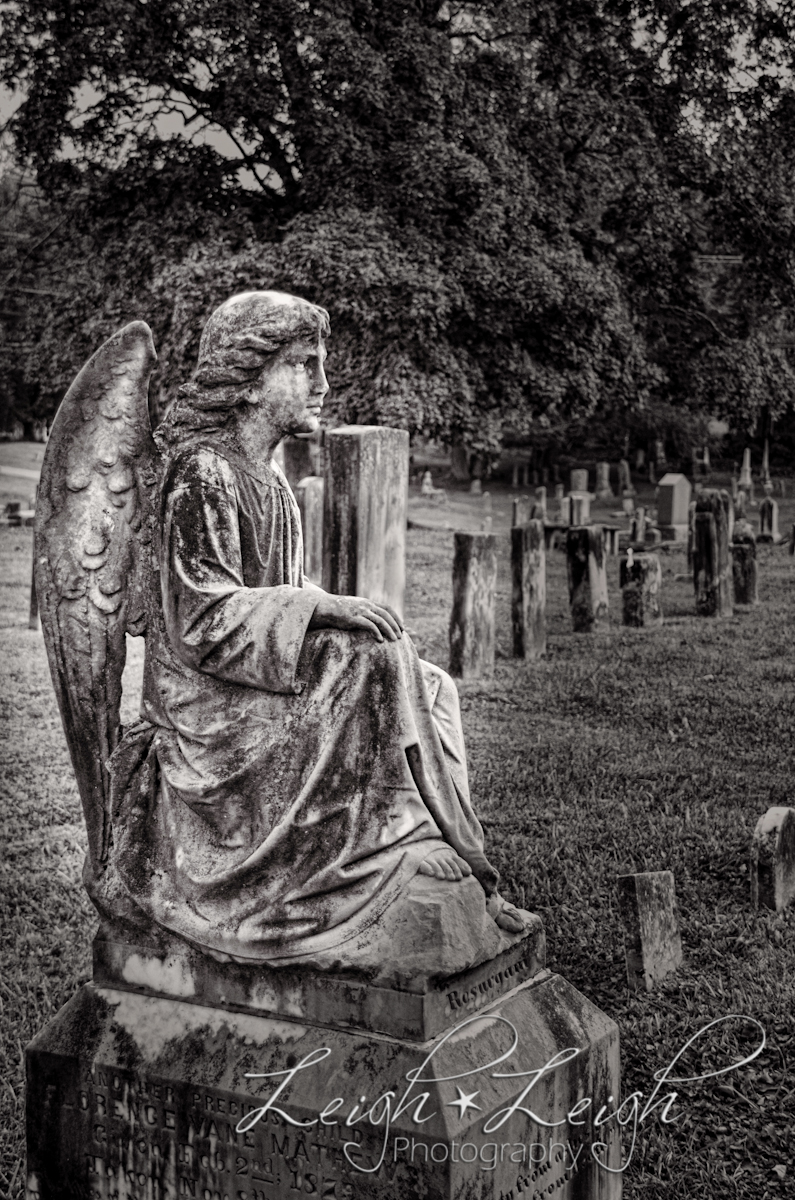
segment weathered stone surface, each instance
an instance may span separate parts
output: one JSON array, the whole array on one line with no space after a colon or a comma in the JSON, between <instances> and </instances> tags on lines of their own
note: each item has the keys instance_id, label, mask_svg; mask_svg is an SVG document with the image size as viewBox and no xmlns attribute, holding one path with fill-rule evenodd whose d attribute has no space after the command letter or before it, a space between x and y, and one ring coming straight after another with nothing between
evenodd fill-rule
<instances>
[{"instance_id":1,"label":"weathered stone surface","mask_svg":"<svg viewBox=\"0 0 795 1200\"><path fill-rule=\"evenodd\" d=\"M402 615L405 589L405 543L408 476L409 436L405 431L372 426L343 426L326 434L326 463L324 513L323 587L334 594L364 596L380 604L388 604Z\"/></svg>"},{"instance_id":2,"label":"weathered stone surface","mask_svg":"<svg viewBox=\"0 0 795 1200\"><path fill-rule=\"evenodd\" d=\"M619 463L619 495L623 496L625 492L630 492L634 491L632 483L630 467L629 463L626 458L622 458Z\"/></svg>"},{"instance_id":3,"label":"weathered stone surface","mask_svg":"<svg viewBox=\"0 0 795 1200\"><path fill-rule=\"evenodd\" d=\"M733 609L732 594L731 566L729 552L729 512L730 499L728 494L712 489L704 489L698 495L694 517L693 572L697 614L704 616L718 616L731 615Z\"/></svg>"},{"instance_id":4,"label":"weathered stone surface","mask_svg":"<svg viewBox=\"0 0 795 1200\"><path fill-rule=\"evenodd\" d=\"M497 571L496 536L491 533L472 534L456 531L453 567L453 605L449 629L450 649L450 672L454 677L470 678L493 674L495 650L494 617Z\"/></svg>"},{"instance_id":5,"label":"weathered stone surface","mask_svg":"<svg viewBox=\"0 0 795 1200\"><path fill-rule=\"evenodd\" d=\"M573 627L576 632L588 632L608 625L609 620L606 569L602 530L599 526L569 528L566 542L569 593Z\"/></svg>"},{"instance_id":6,"label":"weathered stone surface","mask_svg":"<svg viewBox=\"0 0 795 1200\"><path fill-rule=\"evenodd\" d=\"M670 870L623 875L618 878L620 908L624 931L628 983L631 988L652 990L654 985L679 967L683 961L674 878Z\"/></svg>"},{"instance_id":7,"label":"weathered stone surface","mask_svg":"<svg viewBox=\"0 0 795 1200\"><path fill-rule=\"evenodd\" d=\"M754 830L751 852L751 879L752 901L755 911L761 906L781 912L795 900L795 809L783 806L771 807L759 820Z\"/></svg>"},{"instance_id":8,"label":"weathered stone surface","mask_svg":"<svg viewBox=\"0 0 795 1200\"><path fill-rule=\"evenodd\" d=\"M94 942L94 984L243 1011L388 1035L423 1042L441 1033L462 1010L471 1015L506 991L535 976L545 963L545 941L540 917L524 912L526 930L516 935L500 929L488 913L481 886L471 876L457 884L417 874L408 887L402 904L389 908L368 940L381 948L377 960L361 942L318 954L315 967L285 965L274 968L255 963L219 962L164 931L151 931L148 937L120 942L113 926L101 929Z\"/></svg>"},{"instance_id":9,"label":"weathered stone surface","mask_svg":"<svg viewBox=\"0 0 795 1200\"><path fill-rule=\"evenodd\" d=\"M570 473L570 492L575 493L587 493L589 489L589 473L587 469L572 469Z\"/></svg>"},{"instance_id":10,"label":"weathered stone surface","mask_svg":"<svg viewBox=\"0 0 795 1200\"><path fill-rule=\"evenodd\" d=\"M662 581L662 574L659 556L647 553L635 554L631 553L622 558L620 564L620 585L622 592L622 617L624 626L637 627L656 627L663 623L663 615L660 600Z\"/></svg>"},{"instance_id":11,"label":"weathered stone surface","mask_svg":"<svg viewBox=\"0 0 795 1200\"><path fill-rule=\"evenodd\" d=\"M514 527L511 532L512 594L512 627L514 656L535 661L546 653L546 559L543 521L534 520L523 526Z\"/></svg>"},{"instance_id":12,"label":"weathered stone surface","mask_svg":"<svg viewBox=\"0 0 795 1200\"><path fill-rule=\"evenodd\" d=\"M750 605L758 604L758 576L755 543L751 541L734 541L731 547L732 561L733 596L735 604Z\"/></svg>"},{"instance_id":13,"label":"weathered stone surface","mask_svg":"<svg viewBox=\"0 0 795 1200\"><path fill-rule=\"evenodd\" d=\"M750 492L753 486L753 482L751 470L751 452L750 448L746 448L743 453L742 466L739 481L739 487Z\"/></svg>"},{"instance_id":14,"label":"weathered stone surface","mask_svg":"<svg viewBox=\"0 0 795 1200\"><path fill-rule=\"evenodd\" d=\"M547 486L540 486L535 489L535 501L531 515L532 519L536 519L543 522L547 520Z\"/></svg>"},{"instance_id":15,"label":"weathered stone surface","mask_svg":"<svg viewBox=\"0 0 795 1200\"><path fill-rule=\"evenodd\" d=\"M300 511L303 540L304 564L304 575L313 583L320 586L322 581L323 555L323 528L324 482L322 478L317 476L309 476L302 479L293 489Z\"/></svg>"},{"instance_id":16,"label":"weathered stone surface","mask_svg":"<svg viewBox=\"0 0 795 1200\"><path fill-rule=\"evenodd\" d=\"M422 1196L448 1200L487 1195L505 1200L552 1194L564 1200L618 1200L621 1193L619 1130L613 1114L619 1094L618 1028L560 977L546 974L510 993L473 1020L463 1007L448 1036L430 1045L312 1026L295 1019L259 1017L87 985L28 1047L28 1200L61 1200L68 1195L90 1195L96 1200L175 1200L179 1197L282 1200L305 1194L356 1200ZM531 1078L557 1059L533 1086L531 1109L538 1121L514 1111ZM596 1163L604 1141L609 1172Z\"/></svg>"}]
</instances>

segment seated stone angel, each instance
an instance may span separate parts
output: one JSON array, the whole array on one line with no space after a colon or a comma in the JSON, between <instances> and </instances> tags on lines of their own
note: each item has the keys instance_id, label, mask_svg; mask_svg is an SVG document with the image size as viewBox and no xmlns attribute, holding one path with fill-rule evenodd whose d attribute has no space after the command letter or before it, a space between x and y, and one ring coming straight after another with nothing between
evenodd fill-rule
<instances>
[{"instance_id":1,"label":"seated stone angel","mask_svg":"<svg viewBox=\"0 0 795 1200\"><path fill-rule=\"evenodd\" d=\"M442 670L421 661L394 611L366 599L328 594L303 578L301 521L293 495L272 455L284 435L316 431L327 385L324 369L328 316L322 308L281 293L251 292L231 298L212 314L202 334L197 369L153 437L147 415L148 380L156 358L148 326L136 321L109 340L85 366L58 411L43 468L36 541L37 585L50 660L90 832L85 882L102 916L129 929L157 926L214 956L245 962L371 965L373 932L390 920L421 877L479 896L484 920L502 942L526 929L523 914L502 901L470 800L456 688ZM121 731L119 703L125 632L146 633L141 723Z\"/></svg>"}]
</instances>

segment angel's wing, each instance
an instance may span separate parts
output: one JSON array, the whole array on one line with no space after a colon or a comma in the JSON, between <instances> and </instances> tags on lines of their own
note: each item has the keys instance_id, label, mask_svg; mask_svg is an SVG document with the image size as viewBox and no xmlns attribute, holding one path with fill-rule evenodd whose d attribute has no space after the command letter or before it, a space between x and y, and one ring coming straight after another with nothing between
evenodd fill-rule
<instances>
[{"instance_id":1,"label":"angel's wing","mask_svg":"<svg viewBox=\"0 0 795 1200\"><path fill-rule=\"evenodd\" d=\"M85 813L91 875L102 871L107 856L109 783L106 763L120 736L119 712L126 632L144 633L151 508L154 493L156 456L147 407L149 377L157 358L149 326L136 320L111 337L84 366L58 408L43 461L37 506L34 550L35 580L50 667Z\"/></svg>"}]
</instances>

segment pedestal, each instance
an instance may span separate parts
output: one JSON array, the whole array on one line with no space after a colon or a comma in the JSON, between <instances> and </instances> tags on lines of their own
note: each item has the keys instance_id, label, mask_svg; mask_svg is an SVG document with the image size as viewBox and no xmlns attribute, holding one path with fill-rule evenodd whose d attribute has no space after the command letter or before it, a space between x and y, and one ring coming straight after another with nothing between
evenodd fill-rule
<instances>
[{"instance_id":1,"label":"pedestal","mask_svg":"<svg viewBox=\"0 0 795 1200\"><path fill-rule=\"evenodd\" d=\"M614 1112L619 1100L618 1027L560 977L543 972L471 1017L464 1017L437 1040L423 1044L361 1032L332 1029L282 1017L277 1019L91 985L82 988L28 1048L28 1200L64 1200L68 1197L137 1200L296 1200L300 1195L357 1200L420 1196L428 1200L513 1200L553 1195L561 1200L618 1200L622 1179L596 1162L601 1154L615 1171L620 1165L616 1119L594 1124L595 1114Z\"/></svg>"}]
</instances>

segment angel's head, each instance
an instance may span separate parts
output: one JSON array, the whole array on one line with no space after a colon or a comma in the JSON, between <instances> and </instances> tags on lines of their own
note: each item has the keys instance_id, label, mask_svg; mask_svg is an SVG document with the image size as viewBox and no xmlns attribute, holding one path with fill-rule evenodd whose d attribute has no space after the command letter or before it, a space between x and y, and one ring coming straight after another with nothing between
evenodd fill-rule
<instances>
[{"instance_id":1,"label":"angel's head","mask_svg":"<svg viewBox=\"0 0 795 1200\"><path fill-rule=\"evenodd\" d=\"M253 417L252 409L266 407L284 424L283 432L308 432L317 427L317 419L327 386L323 369L325 354L324 340L330 331L327 311L300 298L274 291L252 291L233 296L213 312L202 331L197 366L190 383L180 389L176 403L161 426L161 437L175 442L175 433L221 430Z\"/></svg>"}]
</instances>

